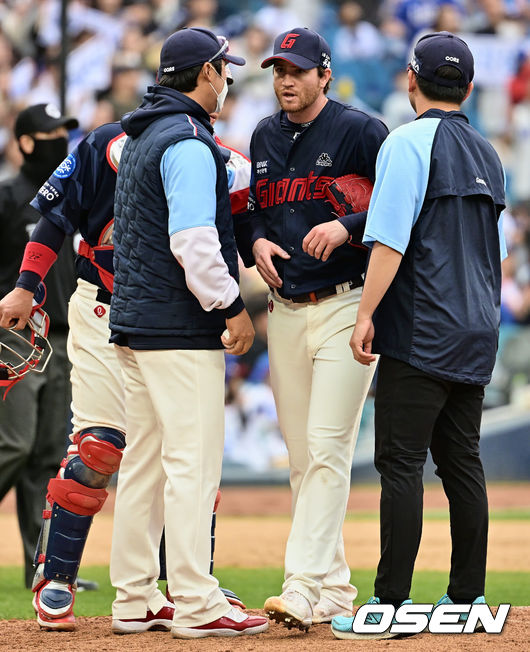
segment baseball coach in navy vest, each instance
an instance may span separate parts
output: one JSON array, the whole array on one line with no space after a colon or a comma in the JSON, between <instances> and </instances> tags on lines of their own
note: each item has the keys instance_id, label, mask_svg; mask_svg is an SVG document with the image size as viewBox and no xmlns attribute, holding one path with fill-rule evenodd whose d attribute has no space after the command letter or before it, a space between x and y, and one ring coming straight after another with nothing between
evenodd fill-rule
<instances>
[{"instance_id":1,"label":"baseball coach in navy vest","mask_svg":"<svg viewBox=\"0 0 530 652\"><path fill-rule=\"evenodd\" d=\"M157 587L159 542L165 521L168 589L174 601L172 637L185 638L255 634L267 630L267 619L247 615L231 606L209 571L211 515L220 481L224 436L224 347L233 354L244 354L252 344L254 330L239 293L237 252L234 237L225 161L213 137L209 114L221 110L227 90L228 64L244 65L244 60L229 53L228 42L203 28L186 28L171 35L162 46L158 83L148 89L141 106L123 118L122 126L128 137L119 164L115 200L114 241L114 283L110 319L111 335L124 376L127 429L127 445L119 473L111 557L111 579L117 591L112 618L124 622L160 612L167 600ZM226 327L230 335L221 339Z\"/></svg>"},{"instance_id":2,"label":"baseball coach in navy vest","mask_svg":"<svg viewBox=\"0 0 530 652\"><path fill-rule=\"evenodd\" d=\"M374 353L380 354L375 404L375 464L381 476L381 554L372 602L391 603L396 607L408 600L414 565L422 530L423 468L429 448L449 501L452 544L451 568L447 593L440 600L441 604L484 602L488 511L484 474L478 450L484 387L490 380L496 354L500 311L501 261L506 254L501 215L505 205L503 168L493 147L470 126L460 106L473 90L474 61L466 43L448 31L424 36L416 45L408 72L408 93L418 119L391 132L378 154L375 183L363 240L372 250L351 347L356 360L367 366L375 361ZM349 617L333 621L334 634L340 638L355 638Z\"/></svg>"}]
</instances>

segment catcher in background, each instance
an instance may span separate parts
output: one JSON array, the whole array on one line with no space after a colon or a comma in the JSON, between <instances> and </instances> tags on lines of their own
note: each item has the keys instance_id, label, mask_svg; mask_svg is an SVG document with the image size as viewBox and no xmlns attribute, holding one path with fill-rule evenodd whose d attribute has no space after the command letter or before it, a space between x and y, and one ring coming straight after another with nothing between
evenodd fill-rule
<instances>
[{"instance_id":1,"label":"catcher in background","mask_svg":"<svg viewBox=\"0 0 530 652\"><path fill-rule=\"evenodd\" d=\"M373 369L356 367L347 352L356 317L366 263L366 249L360 242L367 212L349 213L329 201L334 189L326 189L335 178L354 173L374 180L376 155L388 132L380 121L326 97L331 78L331 56L328 44L317 32L298 27L276 37L273 56L264 61L261 67L274 66L272 83L282 110L257 124L250 146L252 171L247 225L237 231L239 249L247 266L255 265L270 289L268 332L271 379L281 430L289 452L293 520L285 554L285 578L281 595L269 598L264 605L269 616L288 625L306 629L313 623L330 622L334 615L351 613L357 590L350 582L350 573L344 552L342 529L349 493L352 458L363 406L373 375ZM367 179L351 183L351 192L367 199Z\"/></svg>"}]
</instances>

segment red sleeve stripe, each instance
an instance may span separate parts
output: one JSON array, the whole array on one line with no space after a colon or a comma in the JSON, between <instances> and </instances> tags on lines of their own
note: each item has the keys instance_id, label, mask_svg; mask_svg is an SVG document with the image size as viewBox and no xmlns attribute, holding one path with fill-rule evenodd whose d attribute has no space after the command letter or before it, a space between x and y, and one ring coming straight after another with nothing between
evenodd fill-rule
<instances>
[{"instance_id":1,"label":"red sleeve stripe","mask_svg":"<svg viewBox=\"0 0 530 652\"><path fill-rule=\"evenodd\" d=\"M195 137L196 135L197 137L198 131L197 127L191 118L187 113L186 116L188 120L188 121L193 128L193 133Z\"/></svg>"},{"instance_id":2,"label":"red sleeve stripe","mask_svg":"<svg viewBox=\"0 0 530 652\"><path fill-rule=\"evenodd\" d=\"M43 279L57 258L57 254L49 247L38 242L30 242L27 243L19 273L26 271L30 271L36 273Z\"/></svg>"}]
</instances>

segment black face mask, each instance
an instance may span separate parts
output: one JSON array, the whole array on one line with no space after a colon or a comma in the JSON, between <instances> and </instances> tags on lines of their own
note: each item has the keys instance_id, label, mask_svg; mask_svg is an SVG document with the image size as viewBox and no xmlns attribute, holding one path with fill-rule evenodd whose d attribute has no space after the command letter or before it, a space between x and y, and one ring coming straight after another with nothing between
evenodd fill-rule
<instances>
[{"instance_id":1,"label":"black face mask","mask_svg":"<svg viewBox=\"0 0 530 652\"><path fill-rule=\"evenodd\" d=\"M43 140L34 138L34 149L32 153L28 155L24 154L25 161L23 167L24 171L36 181L40 183L44 182L67 156L68 150L68 138L60 137L55 139Z\"/></svg>"}]
</instances>

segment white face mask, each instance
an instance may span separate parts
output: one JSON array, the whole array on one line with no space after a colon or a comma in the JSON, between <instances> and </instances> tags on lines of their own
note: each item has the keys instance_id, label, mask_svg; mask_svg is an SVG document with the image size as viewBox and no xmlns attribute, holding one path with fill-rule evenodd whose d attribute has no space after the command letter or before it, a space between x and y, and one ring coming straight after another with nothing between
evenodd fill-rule
<instances>
[{"instance_id":1,"label":"white face mask","mask_svg":"<svg viewBox=\"0 0 530 652\"><path fill-rule=\"evenodd\" d=\"M223 80L223 87L220 93L217 93L212 83L208 82L215 93L217 97L217 101L215 111L216 113L220 113L224 105L225 100L228 92L228 85L226 80ZM217 75L222 78L212 65L212 67Z\"/></svg>"}]
</instances>

